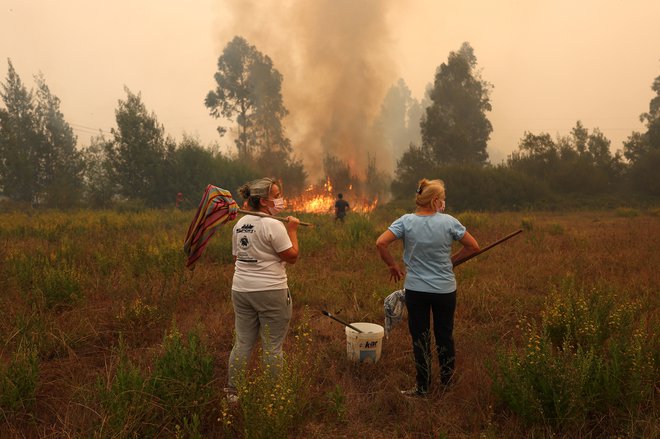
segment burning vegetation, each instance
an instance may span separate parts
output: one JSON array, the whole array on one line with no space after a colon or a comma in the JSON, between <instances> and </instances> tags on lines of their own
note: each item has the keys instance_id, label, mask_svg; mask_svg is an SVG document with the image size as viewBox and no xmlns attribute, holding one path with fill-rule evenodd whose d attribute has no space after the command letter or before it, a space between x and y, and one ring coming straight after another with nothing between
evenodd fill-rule
<instances>
[{"instance_id":1,"label":"burning vegetation","mask_svg":"<svg viewBox=\"0 0 660 439\"><path fill-rule=\"evenodd\" d=\"M345 191L336 191L334 188L330 178L327 176L325 181L316 185L310 185L301 195L287 200L288 209L295 212L316 213L334 213L334 208L337 197L340 192L344 195L344 199L349 203L351 212L365 213L369 213L377 206L378 200L378 195L371 199L362 194L360 190L354 190L352 183Z\"/></svg>"}]
</instances>

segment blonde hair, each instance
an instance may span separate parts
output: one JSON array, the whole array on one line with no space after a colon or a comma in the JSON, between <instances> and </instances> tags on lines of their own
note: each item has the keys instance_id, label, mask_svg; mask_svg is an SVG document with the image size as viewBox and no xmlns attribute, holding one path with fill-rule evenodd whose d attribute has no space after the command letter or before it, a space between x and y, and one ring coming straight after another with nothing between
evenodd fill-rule
<instances>
[{"instance_id":1,"label":"blonde hair","mask_svg":"<svg viewBox=\"0 0 660 439\"><path fill-rule=\"evenodd\" d=\"M248 200L248 205L254 209L258 209L260 206L260 199L269 197L272 185L276 184L282 191L282 187L280 182L273 178L262 178L253 180L239 187L238 191L244 199Z\"/></svg>"},{"instance_id":2,"label":"blonde hair","mask_svg":"<svg viewBox=\"0 0 660 439\"><path fill-rule=\"evenodd\" d=\"M415 201L417 206L424 207L429 207L436 196L443 200L445 199L445 186L443 181L438 179L430 180L424 178L419 181L417 189L417 193Z\"/></svg>"}]
</instances>

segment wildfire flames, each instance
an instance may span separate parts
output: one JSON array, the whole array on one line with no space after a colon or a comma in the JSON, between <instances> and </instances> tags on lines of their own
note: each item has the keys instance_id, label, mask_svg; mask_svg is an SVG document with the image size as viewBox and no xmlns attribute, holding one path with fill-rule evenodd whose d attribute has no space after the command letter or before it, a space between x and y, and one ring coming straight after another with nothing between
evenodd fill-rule
<instances>
[{"instance_id":1,"label":"wildfire flames","mask_svg":"<svg viewBox=\"0 0 660 439\"><path fill-rule=\"evenodd\" d=\"M302 195L287 200L287 208L293 211L309 213L330 213L334 214L334 207L337 195L333 193L333 185L328 177L322 187L318 186L310 186ZM348 191L343 193L345 200L350 204L350 212L367 213L371 212L376 206L378 202L377 196L372 200L367 199L354 193L350 185Z\"/></svg>"}]
</instances>

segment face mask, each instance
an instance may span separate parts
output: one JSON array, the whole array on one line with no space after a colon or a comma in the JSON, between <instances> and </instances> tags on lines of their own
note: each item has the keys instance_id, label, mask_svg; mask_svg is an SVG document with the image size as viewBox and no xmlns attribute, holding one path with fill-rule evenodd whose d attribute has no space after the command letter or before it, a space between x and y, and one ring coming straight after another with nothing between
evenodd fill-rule
<instances>
[{"instance_id":1,"label":"face mask","mask_svg":"<svg viewBox=\"0 0 660 439\"><path fill-rule=\"evenodd\" d=\"M284 204L284 200L281 196L280 198L272 199L271 201L275 204L272 207L268 206L268 209L271 214L271 215L275 215L283 211L285 206Z\"/></svg>"}]
</instances>

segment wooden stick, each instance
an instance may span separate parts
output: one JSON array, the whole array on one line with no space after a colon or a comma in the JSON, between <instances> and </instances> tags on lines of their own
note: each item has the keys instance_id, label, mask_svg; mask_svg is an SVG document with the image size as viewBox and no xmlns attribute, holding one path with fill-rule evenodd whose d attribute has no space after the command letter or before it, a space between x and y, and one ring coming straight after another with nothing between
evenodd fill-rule
<instances>
[{"instance_id":1,"label":"wooden stick","mask_svg":"<svg viewBox=\"0 0 660 439\"><path fill-rule=\"evenodd\" d=\"M242 209L238 209L239 214L240 213L258 216L261 217L265 217L272 218L278 220L282 222L286 222L290 221L287 218L274 216L267 214L263 212L246 210ZM313 224L311 223L304 222L300 221L299 224L303 226L313 226Z\"/></svg>"},{"instance_id":2,"label":"wooden stick","mask_svg":"<svg viewBox=\"0 0 660 439\"><path fill-rule=\"evenodd\" d=\"M333 315L327 311L326 310L322 310L322 314L346 326L359 333L363 333L363 331L352 325Z\"/></svg>"},{"instance_id":3,"label":"wooden stick","mask_svg":"<svg viewBox=\"0 0 660 439\"><path fill-rule=\"evenodd\" d=\"M485 252L495 246L500 244L505 241L515 236L524 230L520 229L496 241L481 249L480 251L466 257L457 261L453 264L453 268Z\"/></svg>"}]
</instances>

